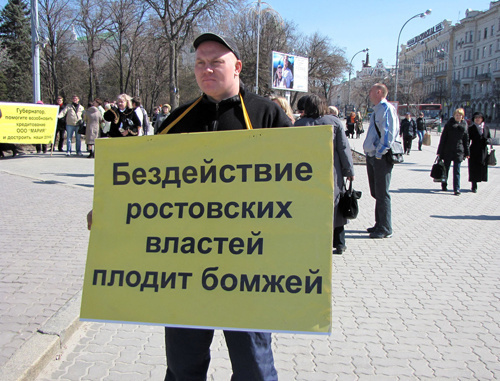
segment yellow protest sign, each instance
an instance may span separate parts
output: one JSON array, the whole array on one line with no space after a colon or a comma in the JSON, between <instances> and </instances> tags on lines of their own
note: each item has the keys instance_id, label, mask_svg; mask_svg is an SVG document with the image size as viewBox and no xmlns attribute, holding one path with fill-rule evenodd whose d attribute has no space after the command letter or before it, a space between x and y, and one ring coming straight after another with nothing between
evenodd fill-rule
<instances>
[{"instance_id":1,"label":"yellow protest sign","mask_svg":"<svg viewBox=\"0 0 500 381\"><path fill-rule=\"evenodd\" d=\"M0 102L0 142L6 143L29 144L48 144L53 142L57 120L59 106L55 105L48 105Z\"/></svg>"},{"instance_id":2,"label":"yellow protest sign","mask_svg":"<svg viewBox=\"0 0 500 381\"><path fill-rule=\"evenodd\" d=\"M267 331L328 333L331 328L331 262L333 219L333 175L332 126L321 126L148 136L133 138L101 139L96 141L94 209L85 275L81 311L81 320L148 323L169 326L216 328Z\"/></svg>"}]
</instances>

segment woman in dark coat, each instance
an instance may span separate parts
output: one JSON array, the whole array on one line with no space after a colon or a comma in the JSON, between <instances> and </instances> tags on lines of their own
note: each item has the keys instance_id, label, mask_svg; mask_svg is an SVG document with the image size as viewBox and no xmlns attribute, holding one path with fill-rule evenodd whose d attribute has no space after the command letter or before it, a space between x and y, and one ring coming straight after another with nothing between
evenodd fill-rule
<instances>
[{"instance_id":1,"label":"woman in dark coat","mask_svg":"<svg viewBox=\"0 0 500 381\"><path fill-rule=\"evenodd\" d=\"M482 181L486 182L488 180L487 149L487 145L491 143L491 137L489 128L484 124L484 115L477 111L473 116L473 124L468 129L468 133L471 144L470 145L470 157L468 162L469 176L469 180L472 184L471 189L473 193L477 193L477 183Z\"/></svg>"},{"instance_id":2,"label":"woman in dark coat","mask_svg":"<svg viewBox=\"0 0 500 381\"><path fill-rule=\"evenodd\" d=\"M453 116L445 125L441 136L437 152L437 156L443 160L446 170L446 180L448 177L448 173L452 161L453 163L453 187L455 195L460 195L460 166L464 158L469 158L469 142L467 130L467 126L464 120L465 113L462 107L455 111ZM447 181L441 183L443 191L447 191Z\"/></svg>"},{"instance_id":3,"label":"woman in dark coat","mask_svg":"<svg viewBox=\"0 0 500 381\"><path fill-rule=\"evenodd\" d=\"M131 97L126 94L120 94L117 98L116 103L117 107L112 106L111 108L104 113L104 120L111 122L110 129L108 133L108 137L137 136L138 134L138 128L142 125L135 111L132 107Z\"/></svg>"},{"instance_id":4,"label":"woman in dark coat","mask_svg":"<svg viewBox=\"0 0 500 381\"><path fill-rule=\"evenodd\" d=\"M344 225L349 222L342 214L338 207L341 193L345 192L344 177L353 182L355 176L351 149L343 127L339 118L335 116L327 114L328 110L325 101L313 94L308 96L305 101L305 110L304 117L295 122L294 126L333 125L334 167L334 221L333 242L334 254L341 254L346 250Z\"/></svg>"}]
</instances>

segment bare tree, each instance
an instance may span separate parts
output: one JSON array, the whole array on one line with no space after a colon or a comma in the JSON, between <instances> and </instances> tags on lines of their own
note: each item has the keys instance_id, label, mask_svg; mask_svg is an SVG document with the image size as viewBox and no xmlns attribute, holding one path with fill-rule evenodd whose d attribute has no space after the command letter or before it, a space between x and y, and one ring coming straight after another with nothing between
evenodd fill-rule
<instances>
[{"instance_id":1,"label":"bare tree","mask_svg":"<svg viewBox=\"0 0 500 381\"><path fill-rule=\"evenodd\" d=\"M88 98L90 100L94 99L99 91L99 85L97 69L96 55L106 44L110 36L106 32L110 25L109 4L104 0L79 0L79 14L76 20L77 29L83 36L89 71L88 76L89 91Z\"/></svg>"},{"instance_id":2,"label":"bare tree","mask_svg":"<svg viewBox=\"0 0 500 381\"><path fill-rule=\"evenodd\" d=\"M110 10L110 23L107 28L111 34L109 39L110 51L109 61L115 69L119 79L119 93L128 93L130 88L135 86L131 81L133 76L134 68L137 68L138 61L145 50L147 38L145 34L147 23L146 13L147 9L147 3L139 3L133 0L115 0L111 3ZM138 94L138 88L134 91Z\"/></svg>"},{"instance_id":3,"label":"bare tree","mask_svg":"<svg viewBox=\"0 0 500 381\"><path fill-rule=\"evenodd\" d=\"M70 77L63 75L68 68L68 61L71 47L75 41L74 35L71 30L71 26L74 19L71 11L70 0L39 0L40 11L39 13L41 36L43 42L41 58L41 68L43 87L46 101L47 100L54 104L58 95L65 95L65 82L67 83Z\"/></svg>"},{"instance_id":4,"label":"bare tree","mask_svg":"<svg viewBox=\"0 0 500 381\"><path fill-rule=\"evenodd\" d=\"M348 70L348 63L345 57L345 52L339 48L332 45L329 37L316 33L304 40L303 51L299 52L309 57L309 92L317 94L330 101L332 97L331 91L334 84L339 83L343 73Z\"/></svg>"},{"instance_id":5,"label":"bare tree","mask_svg":"<svg viewBox=\"0 0 500 381\"><path fill-rule=\"evenodd\" d=\"M164 35L164 45L168 45L169 71L169 84L170 102L173 107L177 107L179 103L178 76L181 49L185 46L186 40L192 38L192 34L196 24L203 15L212 12L216 12L219 6L227 6L231 4L231 0L149 0L145 0L158 16L162 24Z\"/></svg>"}]
</instances>

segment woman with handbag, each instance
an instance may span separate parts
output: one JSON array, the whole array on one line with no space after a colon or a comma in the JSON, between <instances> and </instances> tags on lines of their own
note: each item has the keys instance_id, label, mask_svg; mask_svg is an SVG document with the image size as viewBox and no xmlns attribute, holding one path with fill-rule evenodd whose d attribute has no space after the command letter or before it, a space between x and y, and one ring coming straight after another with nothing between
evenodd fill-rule
<instances>
[{"instance_id":1,"label":"woman with handbag","mask_svg":"<svg viewBox=\"0 0 500 381\"><path fill-rule=\"evenodd\" d=\"M461 163L465 158L469 158L469 141L466 123L464 119L465 113L463 108L459 108L455 110L453 117L445 125L441 136L437 152L437 156L444 161L446 172L446 181L441 183L442 189L443 191L447 191L447 182L449 170L452 162L453 162L453 187L455 195L460 195L460 169Z\"/></svg>"},{"instance_id":2,"label":"woman with handbag","mask_svg":"<svg viewBox=\"0 0 500 381\"><path fill-rule=\"evenodd\" d=\"M482 181L487 182L488 178L488 165L487 160L488 150L487 146L491 143L491 136L489 128L484 124L484 115L479 112L473 113L473 124L468 129L468 133L470 140L470 157L468 161L469 178L469 182L471 182L471 191L476 194L477 190L477 183Z\"/></svg>"},{"instance_id":3,"label":"woman with handbag","mask_svg":"<svg viewBox=\"0 0 500 381\"><path fill-rule=\"evenodd\" d=\"M328 114L328 110L326 102L316 95L312 94L307 96L305 103L304 117L300 118L293 126L333 125L334 167L334 171L333 175L334 179L334 221L333 242L334 254L341 254L346 250L345 239L345 232L344 227L348 222L340 210L339 205L341 194L346 191L345 187L344 178L345 177L352 182L354 179L354 169L351 149L342 124L338 117Z\"/></svg>"}]
</instances>

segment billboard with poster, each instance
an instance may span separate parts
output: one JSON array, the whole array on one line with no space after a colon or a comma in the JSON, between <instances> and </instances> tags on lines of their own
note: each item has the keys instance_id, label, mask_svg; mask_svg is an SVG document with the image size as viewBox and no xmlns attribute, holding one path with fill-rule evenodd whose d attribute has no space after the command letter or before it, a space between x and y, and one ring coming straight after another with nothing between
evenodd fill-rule
<instances>
[{"instance_id":1,"label":"billboard with poster","mask_svg":"<svg viewBox=\"0 0 500 381\"><path fill-rule=\"evenodd\" d=\"M308 58L272 51L272 89L283 89L293 91L308 92Z\"/></svg>"}]
</instances>

